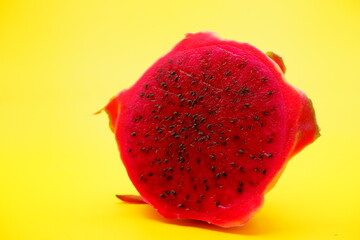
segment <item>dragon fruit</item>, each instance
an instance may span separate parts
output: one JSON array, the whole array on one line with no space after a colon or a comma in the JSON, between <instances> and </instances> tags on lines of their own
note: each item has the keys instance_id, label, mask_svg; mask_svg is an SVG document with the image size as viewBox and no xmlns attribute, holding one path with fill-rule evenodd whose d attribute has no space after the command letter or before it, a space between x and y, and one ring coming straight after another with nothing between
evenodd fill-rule
<instances>
[{"instance_id":1,"label":"dragon fruit","mask_svg":"<svg viewBox=\"0 0 360 240\"><path fill-rule=\"evenodd\" d=\"M122 161L132 182L141 196L120 195L119 198L125 201L137 203L143 201L151 205L163 216L170 219L194 219L225 227L239 226L245 224L263 204L264 194L274 186L284 169L289 159L320 136L312 104L305 94L286 83L284 77L285 67L280 56L272 52L264 54L250 44L220 39L212 33L202 32L194 34L189 34L168 53L147 70L141 78L130 88L113 97L104 109L109 114L110 128L115 134Z\"/></svg>"}]
</instances>

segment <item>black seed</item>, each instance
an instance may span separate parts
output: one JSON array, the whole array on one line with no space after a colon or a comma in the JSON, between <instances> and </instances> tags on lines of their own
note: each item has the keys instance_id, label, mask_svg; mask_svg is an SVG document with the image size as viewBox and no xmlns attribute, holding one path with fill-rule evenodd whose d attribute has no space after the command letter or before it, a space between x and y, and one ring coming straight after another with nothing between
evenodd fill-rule
<instances>
[{"instance_id":1,"label":"black seed","mask_svg":"<svg viewBox=\"0 0 360 240\"><path fill-rule=\"evenodd\" d=\"M153 176L153 173L148 173L148 176Z\"/></svg>"},{"instance_id":2,"label":"black seed","mask_svg":"<svg viewBox=\"0 0 360 240\"><path fill-rule=\"evenodd\" d=\"M176 191L172 190L171 189L171 194L174 196L176 196Z\"/></svg>"},{"instance_id":3,"label":"black seed","mask_svg":"<svg viewBox=\"0 0 360 240\"><path fill-rule=\"evenodd\" d=\"M175 128L175 125L170 125L169 128L171 129Z\"/></svg>"},{"instance_id":4,"label":"black seed","mask_svg":"<svg viewBox=\"0 0 360 240\"><path fill-rule=\"evenodd\" d=\"M236 167L236 164L235 163L231 163L232 168L233 167Z\"/></svg>"},{"instance_id":5,"label":"black seed","mask_svg":"<svg viewBox=\"0 0 360 240\"><path fill-rule=\"evenodd\" d=\"M180 170L181 172L184 168L183 164L181 167L180 165Z\"/></svg>"},{"instance_id":6,"label":"black seed","mask_svg":"<svg viewBox=\"0 0 360 240\"><path fill-rule=\"evenodd\" d=\"M214 172L215 170L215 166L211 166L211 171Z\"/></svg>"},{"instance_id":7,"label":"black seed","mask_svg":"<svg viewBox=\"0 0 360 240\"><path fill-rule=\"evenodd\" d=\"M146 84L144 86L146 90L148 88L148 84Z\"/></svg>"},{"instance_id":8,"label":"black seed","mask_svg":"<svg viewBox=\"0 0 360 240\"><path fill-rule=\"evenodd\" d=\"M274 92L270 91L266 94L268 95L272 95L273 93Z\"/></svg>"},{"instance_id":9,"label":"black seed","mask_svg":"<svg viewBox=\"0 0 360 240\"><path fill-rule=\"evenodd\" d=\"M178 159L178 163L179 162L183 163L185 160L183 157L179 157Z\"/></svg>"},{"instance_id":10,"label":"black seed","mask_svg":"<svg viewBox=\"0 0 360 240\"><path fill-rule=\"evenodd\" d=\"M128 152L132 152L132 149L128 149Z\"/></svg>"},{"instance_id":11,"label":"black seed","mask_svg":"<svg viewBox=\"0 0 360 240\"><path fill-rule=\"evenodd\" d=\"M175 138L180 138L180 136L179 135L175 135Z\"/></svg>"},{"instance_id":12,"label":"black seed","mask_svg":"<svg viewBox=\"0 0 360 240\"><path fill-rule=\"evenodd\" d=\"M237 191L239 193L243 192L242 191L242 188L238 188Z\"/></svg>"},{"instance_id":13,"label":"black seed","mask_svg":"<svg viewBox=\"0 0 360 240\"><path fill-rule=\"evenodd\" d=\"M200 95L199 98L201 101L204 97L204 95Z\"/></svg>"},{"instance_id":14,"label":"black seed","mask_svg":"<svg viewBox=\"0 0 360 240\"><path fill-rule=\"evenodd\" d=\"M161 194L159 195L161 198L165 198L166 197L165 194Z\"/></svg>"},{"instance_id":15,"label":"black seed","mask_svg":"<svg viewBox=\"0 0 360 240\"><path fill-rule=\"evenodd\" d=\"M248 156L253 159L255 159L255 156L251 154Z\"/></svg>"},{"instance_id":16,"label":"black seed","mask_svg":"<svg viewBox=\"0 0 360 240\"><path fill-rule=\"evenodd\" d=\"M178 94L178 98L182 98L183 95L182 94Z\"/></svg>"},{"instance_id":17,"label":"black seed","mask_svg":"<svg viewBox=\"0 0 360 240\"><path fill-rule=\"evenodd\" d=\"M227 76L229 76L231 72L230 73L229 71L224 74Z\"/></svg>"},{"instance_id":18,"label":"black seed","mask_svg":"<svg viewBox=\"0 0 360 240\"><path fill-rule=\"evenodd\" d=\"M257 120L258 122L259 118L258 116L254 116L253 118L256 122Z\"/></svg>"},{"instance_id":19,"label":"black seed","mask_svg":"<svg viewBox=\"0 0 360 240\"><path fill-rule=\"evenodd\" d=\"M158 132L160 134L164 131L160 129Z\"/></svg>"},{"instance_id":20,"label":"black seed","mask_svg":"<svg viewBox=\"0 0 360 240\"><path fill-rule=\"evenodd\" d=\"M203 201L198 200L195 202L199 204Z\"/></svg>"},{"instance_id":21,"label":"black seed","mask_svg":"<svg viewBox=\"0 0 360 240\"><path fill-rule=\"evenodd\" d=\"M180 132L184 132L186 129L187 128L181 128Z\"/></svg>"},{"instance_id":22,"label":"black seed","mask_svg":"<svg viewBox=\"0 0 360 240\"><path fill-rule=\"evenodd\" d=\"M265 175L267 171L268 170L264 169L262 170L262 174L264 174Z\"/></svg>"},{"instance_id":23,"label":"black seed","mask_svg":"<svg viewBox=\"0 0 360 240\"><path fill-rule=\"evenodd\" d=\"M200 198L204 199L205 197L205 196L201 194L200 197Z\"/></svg>"},{"instance_id":24,"label":"black seed","mask_svg":"<svg viewBox=\"0 0 360 240\"><path fill-rule=\"evenodd\" d=\"M144 97L145 95L146 94L142 93L141 92L140 97Z\"/></svg>"},{"instance_id":25,"label":"black seed","mask_svg":"<svg viewBox=\"0 0 360 240\"><path fill-rule=\"evenodd\" d=\"M159 118L159 115L155 115L154 118L157 119Z\"/></svg>"},{"instance_id":26,"label":"black seed","mask_svg":"<svg viewBox=\"0 0 360 240\"><path fill-rule=\"evenodd\" d=\"M221 203L217 202L215 203L216 207L219 207L221 205L219 204Z\"/></svg>"},{"instance_id":27,"label":"black seed","mask_svg":"<svg viewBox=\"0 0 360 240\"><path fill-rule=\"evenodd\" d=\"M269 158L272 157L272 154L267 154L265 155Z\"/></svg>"},{"instance_id":28,"label":"black seed","mask_svg":"<svg viewBox=\"0 0 360 240\"><path fill-rule=\"evenodd\" d=\"M209 186L205 186L204 189L206 191L210 190L209 189Z\"/></svg>"},{"instance_id":29,"label":"black seed","mask_svg":"<svg viewBox=\"0 0 360 240\"><path fill-rule=\"evenodd\" d=\"M191 83L192 85L196 83L196 81L192 81Z\"/></svg>"},{"instance_id":30,"label":"black seed","mask_svg":"<svg viewBox=\"0 0 360 240\"><path fill-rule=\"evenodd\" d=\"M239 149L238 152L240 153L244 153L244 150L243 149Z\"/></svg>"},{"instance_id":31,"label":"black seed","mask_svg":"<svg viewBox=\"0 0 360 240\"><path fill-rule=\"evenodd\" d=\"M137 120L137 118L134 118L133 121L136 122Z\"/></svg>"},{"instance_id":32,"label":"black seed","mask_svg":"<svg viewBox=\"0 0 360 240\"><path fill-rule=\"evenodd\" d=\"M262 80L263 82L267 82L267 78L263 77Z\"/></svg>"},{"instance_id":33,"label":"black seed","mask_svg":"<svg viewBox=\"0 0 360 240\"><path fill-rule=\"evenodd\" d=\"M269 112L268 111L264 111L263 114L264 115L269 115Z\"/></svg>"},{"instance_id":34,"label":"black seed","mask_svg":"<svg viewBox=\"0 0 360 240\"><path fill-rule=\"evenodd\" d=\"M236 122L233 120L231 120L230 123L232 123L232 124Z\"/></svg>"},{"instance_id":35,"label":"black seed","mask_svg":"<svg viewBox=\"0 0 360 240\"><path fill-rule=\"evenodd\" d=\"M215 179L216 177L217 179L221 177L219 176L222 174L218 173L215 175Z\"/></svg>"},{"instance_id":36,"label":"black seed","mask_svg":"<svg viewBox=\"0 0 360 240\"><path fill-rule=\"evenodd\" d=\"M215 159L215 155L210 155L210 157L213 161Z\"/></svg>"},{"instance_id":37,"label":"black seed","mask_svg":"<svg viewBox=\"0 0 360 240\"><path fill-rule=\"evenodd\" d=\"M238 102L238 99L235 99L231 102L235 103Z\"/></svg>"},{"instance_id":38,"label":"black seed","mask_svg":"<svg viewBox=\"0 0 360 240\"><path fill-rule=\"evenodd\" d=\"M191 168L187 168L187 172L190 172L191 170Z\"/></svg>"},{"instance_id":39,"label":"black seed","mask_svg":"<svg viewBox=\"0 0 360 240\"><path fill-rule=\"evenodd\" d=\"M131 135L132 136L136 136L136 132L132 132Z\"/></svg>"},{"instance_id":40,"label":"black seed","mask_svg":"<svg viewBox=\"0 0 360 240\"><path fill-rule=\"evenodd\" d=\"M244 167L240 167L240 171L243 172L245 172L245 168Z\"/></svg>"},{"instance_id":41,"label":"black seed","mask_svg":"<svg viewBox=\"0 0 360 240\"><path fill-rule=\"evenodd\" d=\"M170 193L170 191L165 191L165 192L168 196Z\"/></svg>"},{"instance_id":42,"label":"black seed","mask_svg":"<svg viewBox=\"0 0 360 240\"><path fill-rule=\"evenodd\" d=\"M198 163L202 162L201 161L199 158L195 161Z\"/></svg>"},{"instance_id":43,"label":"black seed","mask_svg":"<svg viewBox=\"0 0 360 240\"><path fill-rule=\"evenodd\" d=\"M167 163L168 161L168 159L164 159L164 163Z\"/></svg>"},{"instance_id":44,"label":"black seed","mask_svg":"<svg viewBox=\"0 0 360 240\"><path fill-rule=\"evenodd\" d=\"M207 179L203 179L203 183L206 183L207 181Z\"/></svg>"},{"instance_id":45,"label":"black seed","mask_svg":"<svg viewBox=\"0 0 360 240\"><path fill-rule=\"evenodd\" d=\"M174 112L174 115L178 116L180 114L178 112Z\"/></svg>"},{"instance_id":46,"label":"black seed","mask_svg":"<svg viewBox=\"0 0 360 240\"><path fill-rule=\"evenodd\" d=\"M169 143L168 147L171 147L173 144L174 143Z\"/></svg>"},{"instance_id":47,"label":"black seed","mask_svg":"<svg viewBox=\"0 0 360 240\"><path fill-rule=\"evenodd\" d=\"M226 91L230 90L230 87L227 87L223 90Z\"/></svg>"},{"instance_id":48,"label":"black seed","mask_svg":"<svg viewBox=\"0 0 360 240\"><path fill-rule=\"evenodd\" d=\"M197 185L194 185L193 188L195 191L197 189Z\"/></svg>"},{"instance_id":49,"label":"black seed","mask_svg":"<svg viewBox=\"0 0 360 240\"><path fill-rule=\"evenodd\" d=\"M255 173L256 172L260 170L258 168L254 168Z\"/></svg>"},{"instance_id":50,"label":"black seed","mask_svg":"<svg viewBox=\"0 0 360 240\"><path fill-rule=\"evenodd\" d=\"M224 170L222 173L223 176L227 176L226 172Z\"/></svg>"},{"instance_id":51,"label":"black seed","mask_svg":"<svg viewBox=\"0 0 360 240\"><path fill-rule=\"evenodd\" d=\"M208 124L207 127L207 129L210 129L211 128L211 124Z\"/></svg>"},{"instance_id":52,"label":"black seed","mask_svg":"<svg viewBox=\"0 0 360 240\"><path fill-rule=\"evenodd\" d=\"M214 111L209 111L210 116L211 115L214 115L218 112Z\"/></svg>"},{"instance_id":53,"label":"black seed","mask_svg":"<svg viewBox=\"0 0 360 240\"><path fill-rule=\"evenodd\" d=\"M262 158L263 156L263 154L261 152L258 156L258 158Z\"/></svg>"},{"instance_id":54,"label":"black seed","mask_svg":"<svg viewBox=\"0 0 360 240\"><path fill-rule=\"evenodd\" d=\"M243 182L241 180L239 183L239 186L243 186Z\"/></svg>"},{"instance_id":55,"label":"black seed","mask_svg":"<svg viewBox=\"0 0 360 240\"><path fill-rule=\"evenodd\" d=\"M157 141L158 141L158 137L155 137L154 140Z\"/></svg>"},{"instance_id":56,"label":"black seed","mask_svg":"<svg viewBox=\"0 0 360 240\"><path fill-rule=\"evenodd\" d=\"M222 146L223 144L224 146L228 144L226 142L222 142Z\"/></svg>"},{"instance_id":57,"label":"black seed","mask_svg":"<svg viewBox=\"0 0 360 240\"><path fill-rule=\"evenodd\" d=\"M247 108L251 105L248 103L247 103L243 105L245 106L243 107Z\"/></svg>"},{"instance_id":58,"label":"black seed","mask_svg":"<svg viewBox=\"0 0 360 240\"><path fill-rule=\"evenodd\" d=\"M168 168L168 171L171 172L173 171L173 168L169 167L171 168Z\"/></svg>"},{"instance_id":59,"label":"black seed","mask_svg":"<svg viewBox=\"0 0 360 240\"><path fill-rule=\"evenodd\" d=\"M184 204L178 204L178 207L183 208L184 206Z\"/></svg>"},{"instance_id":60,"label":"black seed","mask_svg":"<svg viewBox=\"0 0 360 240\"><path fill-rule=\"evenodd\" d=\"M224 131L221 131L220 134L224 134Z\"/></svg>"},{"instance_id":61,"label":"black seed","mask_svg":"<svg viewBox=\"0 0 360 240\"><path fill-rule=\"evenodd\" d=\"M190 195L186 195L185 199L186 198L187 201L190 197Z\"/></svg>"}]
</instances>

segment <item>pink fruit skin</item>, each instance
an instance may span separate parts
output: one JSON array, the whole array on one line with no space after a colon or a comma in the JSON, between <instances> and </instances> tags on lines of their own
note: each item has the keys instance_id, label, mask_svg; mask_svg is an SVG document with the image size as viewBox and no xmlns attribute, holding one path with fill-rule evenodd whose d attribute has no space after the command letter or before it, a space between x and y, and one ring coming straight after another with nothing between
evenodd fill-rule
<instances>
[{"instance_id":1,"label":"pink fruit skin","mask_svg":"<svg viewBox=\"0 0 360 240\"><path fill-rule=\"evenodd\" d=\"M110 128L115 134L122 160L128 172L130 178L146 202L154 206L164 217L172 219L195 219L208 222L219 226L226 227L240 226L246 223L263 204L264 194L270 190L275 184L284 170L288 160L320 136L312 104L305 94L291 86L285 81L284 74L284 66L280 66L273 60L249 44L230 41L221 40L211 33L205 32L193 34L187 34L186 38L179 43L166 55L158 60L153 66L161 64L171 56L180 52L212 46L234 53L240 51L253 55L269 69L275 77L278 85L282 92L284 107L285 128L287 129L285 146L282 150L282 157L277 159L278 168L269 179L257 193L252 195L236 206L213 213L184 211L175 212L166 208L162 208L157 205L156 200L137 184L138 176L133 175L131 169L134 167L128 153L125 149L129 148L127 140L123 133L125 124L129 121L128 116L132 109L128 107L128 103L134 96L139 83L136 83L131 89L120 92L117 96L114 96L104 108L108 115ZM153 72L152 66L141 78L138 82L151 76Z\"/></svg>"}]
</instances>

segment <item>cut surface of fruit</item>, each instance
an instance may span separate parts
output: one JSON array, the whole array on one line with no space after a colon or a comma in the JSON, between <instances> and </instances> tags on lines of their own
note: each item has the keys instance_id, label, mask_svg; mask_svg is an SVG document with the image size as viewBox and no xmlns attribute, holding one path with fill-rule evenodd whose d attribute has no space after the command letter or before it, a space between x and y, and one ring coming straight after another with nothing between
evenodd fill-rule
<instances>
[{"instance_id":1,"label":"cut surface of fruit","mask_svg":"<svg viewBox=\"0 0 360 240\"><path fill-rule=\"evenodd\" d=\"M264 194L274 185L290 158L319 136L319 132L312 104L305 94L286 83L284 77L285 67L282 60L278 61L277 55L272 55L272 59L249 44L219 39L213 33L206 33L189 34L166 55L158 60L130 89L120 92L117 96L113 97L104 109L109 115L111 129L115 134L123 163L131 180L145 202L149 203L164 217L174 219L195 219L226 227L237 226L245 224L263 204Z\"/></svg>"}]
</instances>

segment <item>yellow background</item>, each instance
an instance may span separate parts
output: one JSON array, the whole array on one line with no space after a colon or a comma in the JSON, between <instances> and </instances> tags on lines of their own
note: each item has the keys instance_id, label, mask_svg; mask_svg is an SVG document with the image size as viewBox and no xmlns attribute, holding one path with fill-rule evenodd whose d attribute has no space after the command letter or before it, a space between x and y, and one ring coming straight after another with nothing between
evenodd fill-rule
<instances>
[{"instance_id":1,"label":"yellow background","mask_svg":"<svg viewBox=\"0 0 360 240\"><path fill-rule=\"evenodd\" d=\"M355 0L321 1L312 0L298 1L208 1L204 0L162 1L158 0L148 1L37 1L1 0L0 8L0 239L244 239L360 239L360 143L359 139L360 107L360 2ZM99 109L117 92L132 85L154 61L165 53L188 32L196 32L201 30L217 31L221 37L250 43L264 51L273 50L283 56L288 70L286 75L289 82L306 92L314 103L322 135L318 140L293 159L277 185L266 197L263 209L243 228L223 229L198 222L165 220L147 205L131 205L122 203L113 196L118 193L136 193L120 161L114 138L108 127L106 114L92 115Z\"/></svg>"}]
</instances>

